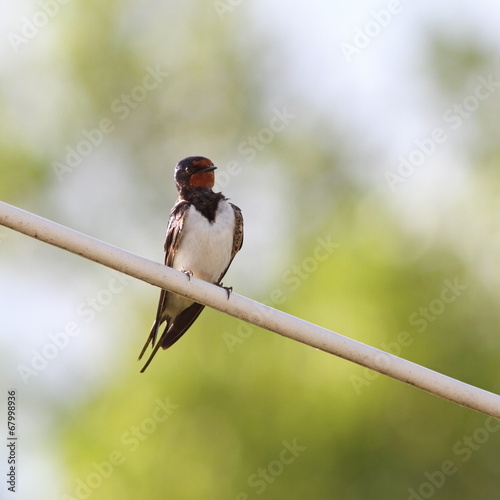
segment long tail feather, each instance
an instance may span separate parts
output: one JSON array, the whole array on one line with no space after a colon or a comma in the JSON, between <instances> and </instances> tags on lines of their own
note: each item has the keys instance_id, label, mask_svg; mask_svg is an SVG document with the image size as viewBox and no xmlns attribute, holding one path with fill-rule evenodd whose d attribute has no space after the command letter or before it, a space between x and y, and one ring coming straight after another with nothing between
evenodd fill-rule
<instances>
[{"instance_id":1,"label":"long tail feather","mask_svg":"<svg viewBox=\"0 0 500 500\"><path fill-rule=\"evenodd\" d=\"M153 324L149 334L146 342L139 355L138 360L140 360L143 356L146 350L150 343L154 348L156 339L160 325L160 323L156 320Z\"/></svg>"},{"instance_id":2,"label":"long tail feather","mask_svg":"<svg viewBox=\"0 0 500 500\"><path fill-rule=\"evenodd\" d=\"M159 341L154 348L150 356L147 361L143 367L140 371L140 373L144 373L144 372L151 362L156 354L161 345L161 344ZM144 348L143 351L145 350Z\"/></svg>"}]
</instances>

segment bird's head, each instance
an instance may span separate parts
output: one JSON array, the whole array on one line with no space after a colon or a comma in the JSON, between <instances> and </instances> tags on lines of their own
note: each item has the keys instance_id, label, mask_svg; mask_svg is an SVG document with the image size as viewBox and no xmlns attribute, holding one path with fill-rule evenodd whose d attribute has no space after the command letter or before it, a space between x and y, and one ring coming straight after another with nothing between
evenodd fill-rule
<instances>
[{"instance_id":1,"label":"bird's head","mask_svg":"<svg viewBox=\"0 0 500 500\"><path fill-rule=\"evenodd\" d=\"M183 190L195 188L213 188L215 180L214 171L217 167L213 165L212 161L204 157L198 156L191 156L179 161L175 169L174 177L179 193Z\"/></svg>"}]
</instances>

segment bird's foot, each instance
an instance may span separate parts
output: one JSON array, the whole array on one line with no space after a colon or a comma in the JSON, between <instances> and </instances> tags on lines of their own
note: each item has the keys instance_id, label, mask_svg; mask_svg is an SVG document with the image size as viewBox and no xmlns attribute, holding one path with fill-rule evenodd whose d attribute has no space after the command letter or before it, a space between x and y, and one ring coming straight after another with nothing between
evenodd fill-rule
<instances>
[{"instance_id":1,"label":"bird's foot","mask_svg":"<svg viewBox=\"0 0 500 500\"><path fill-rule=\"evenodd\" d=\"M225 289L227 293L228 299L229 300L231 292L233 291L233 287L232 286L228 287L224 286L221 282L218 286L219 286L224 289Z\"/></svg>"},{"instance_id":2,"label":"bird's foot","mask_svg":"<svg viewBox=\"0 0 500 500\"><path fill-rule=\"evenodd\" d=\"M181 267L180 271L185 274L186 274L189 280L190 280L193 275L193 272L182 267Z\"/></svg>"}]
</instances>

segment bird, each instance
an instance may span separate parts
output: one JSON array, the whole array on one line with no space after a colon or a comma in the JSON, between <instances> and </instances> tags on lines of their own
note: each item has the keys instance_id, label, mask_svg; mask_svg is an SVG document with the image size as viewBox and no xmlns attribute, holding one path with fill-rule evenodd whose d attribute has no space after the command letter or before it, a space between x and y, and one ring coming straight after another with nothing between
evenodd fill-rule
<instances>
[{"instance_id":1,"label":"bird","mask_svg":"<svg viewBox=\"0 0 500 500\"><path fill-rule=\"evenodd\" d=\"M213 192L216 167L210 159L200 156L190 156L179 161L175 168L174 176L178 197L170 213L164 246L165 254L165 265L192 276L223 287L222 280L235 256L243 245L243 217L240 208L233 204L220 192ZM149 365L160 347L166 349L170 347L187 331L203 310L204 305L162 289L160 295L156 317L146 342L139 356L140 361L150 344L153 350L141 371L142 374ZM159 329L165 323L165 327L158 341ZM232 288L225 286L229 299Z\"/></svg>"}]
</instances>

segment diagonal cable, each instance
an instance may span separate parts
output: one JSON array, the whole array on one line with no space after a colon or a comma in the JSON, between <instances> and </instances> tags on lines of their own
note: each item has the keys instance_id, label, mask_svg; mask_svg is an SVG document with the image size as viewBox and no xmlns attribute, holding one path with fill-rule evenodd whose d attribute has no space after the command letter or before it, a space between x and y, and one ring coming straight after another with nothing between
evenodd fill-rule
<instances>
[{"instance_id":1,"label":"diagonal cable","mask_svg":"<svg viewBox=\"0 0 500 500\"><path fill-rule=\"evenodd\" d=\"M41 217L0 201L0 224L27 235L81 256L151 284L178 294L255 325L353 362L458 404L500 419L500 396L457 380L404 359L341 335L296 317L234 293L228 298L226 290L194 277L189 279L185 274Z\"/></svg>"}]
</instances>

